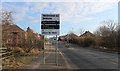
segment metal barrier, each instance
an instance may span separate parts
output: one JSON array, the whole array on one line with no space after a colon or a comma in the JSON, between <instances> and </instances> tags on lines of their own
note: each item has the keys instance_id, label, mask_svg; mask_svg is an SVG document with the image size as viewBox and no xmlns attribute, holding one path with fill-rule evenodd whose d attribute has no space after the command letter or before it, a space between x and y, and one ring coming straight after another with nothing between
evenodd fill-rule
<instances>
[{"instance_id":1,"label":"metal barrier","mask_svg":"<svg viewBox=\"0 0 120 71\"><path fill-rule=\"evenodd\" d=\"M4 60L5 59L10 58L8 57L14 56L12 55L13 51L7 51L7 48L0 48L0 59Z\"/></svg>"}]
</instances>

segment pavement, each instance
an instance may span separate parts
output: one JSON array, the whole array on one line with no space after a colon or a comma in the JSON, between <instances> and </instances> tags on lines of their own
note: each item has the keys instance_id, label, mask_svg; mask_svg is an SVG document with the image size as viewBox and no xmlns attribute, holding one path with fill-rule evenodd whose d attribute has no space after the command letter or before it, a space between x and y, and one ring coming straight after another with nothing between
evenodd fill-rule
<instances>
[{"instance_id":1,"label":"pavement","mask_svg":"<svg viewBox=\"0 0 120 71\"><path fill-rule=\"evenodd\" d=\"M38 55L40 56L38 56L32 60L29 64L26 65L19 69L41 69L39 70L44 69L55 69L53 70L58 69L66 70L69 69L69 71L70 71L71 67L69 63L68 62L68 61L64 56L59 50L59 48L58 50L56 46L52 46L52 44L46 44L45 46L45 50Z\"/></svg>"}]
</instances>

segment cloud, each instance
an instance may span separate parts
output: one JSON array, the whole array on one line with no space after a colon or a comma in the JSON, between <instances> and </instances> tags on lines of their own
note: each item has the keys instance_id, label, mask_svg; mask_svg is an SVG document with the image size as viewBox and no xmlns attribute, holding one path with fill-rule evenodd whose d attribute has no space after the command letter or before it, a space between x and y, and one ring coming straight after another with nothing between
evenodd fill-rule
<instances>
[{"instance_id":1,"label":"cloud","mask_svg":"<svg viewBox=\"0 0 120 71\"><path fill-rule=\"evenodd\" d=\"M113 7L114 3L112 2L99 2L95 3L91 3L90 10L91 13L101 12L105 10L107 10Z\"/></svg>"},{"instance_id":2,"label":"cloud","mask_svg":"<svg viewBox=\"0 0 120 71\"><path fill-rule=\"evenodd\" d=\"M42 2L44 3L40 2L27 2L25 3L28 8L29 6L30 11L38 12L39 13L45 9L45 8L49 6L49 3L46 3Z\"/></svg>"},{"instance_id":3,"label":"cloud","mask_svg":"<svg viewBox=\"0 0 120 71\"><path fill-rule=\"evenodd\" d=\"M2 8L2 3L0 3L0 11Z\"/></svg>"},{"instance_id":4,"label":"cloud","mask_svg":"<svg viewBox=\"0 0 120 71\"><path fill-rule=\"evenodd\" d=\"M27 20L26 24L35 24L40 23L40 22L39 18L34 17L32 16L28 16L27 18L28 22Z\"/></svg>"},{"instance_id":5,"label":"cloud","mask_svg":"<svg viewBox=\"0 0 120 71\"><path fill-rule=\"evenodd\" d=\"M102 2L118 2L120 0L2 0L2 2L99 2L97 1Z\"/></svg>"},{"instance_id":6,"label":"cloud","mask_svg":"<svg viewBox=\"0 0 120 71\"><path fill-rule=\"evenodd\" d=\"M15 22L19 22L25 18L27 14L27 11L29 11L29 8L28 7L20 6L19 6L14 3L15 4L11 3L3 3L2 6L2 10L9 11L13 12L13 17L14 15Z\"/></svg>"},{"instance_id":7,"label":"cloud","mask_svg":"<svg viewBox=\"0 0 120 71\"><path fill-rule=\"evenodd\" d=\"M71 21L71 23L80 23L78 22L83 21L95 19L93 16L89 16L87 15L93 14L100 13L98 12L103 12L107 10L112 8L113 4L114 5L116 4L112 2L82 2L78 3L51 3L56 6L57 9L55 9L54 8L53 13L57 13L61 14L61 17L62 21Z\"/></svg>"},{"instance_id":8,"label":"cloud","mask_svg":"<svg viewBox=\"0 0 120 71\"><path fill-rule=\"evenodd\" d=\"M16 22L18 22L22 20L26 17L26 14L29 9L27 7L23 7L19 9L17 13L16 11L17 14L16 17Z\"/></svg>"},{"instance_id":9,"label":"cloud","mask_svg":"<svg viewBox=\"0 0 120 71\"><path fill-rule=\"evenodd\" d=\"M31 21L35 23L35 22L39 22L36 20L34 20L38 18L34 18L37 16L33 16L27 17L29 12L31 12L35 14L37 14L38 17L40 17L40 14L45 13L56 13L60 14L61 18L62 23L63 22L67 22L71 21L71 23L80 23L78 22L83 21L92 20L96 18L93 16L88 16L94 14L101 12L103 12L107 10L112 8L116 3L109 0L104 0L104 2L103 2L100 0L93 0L90 2L87 0L83 0L85 1L75 2L24 2L24 4L20 5L18 5L14 3L6 3L4 4L3 2L3 7L5 10L16 11L16 20L17 22L21 21L26 18L29 18L29 21ZM114 0L117 1L119 0ZM66 1L68 0L64 0Z\"/></svg>"}]
</instances>

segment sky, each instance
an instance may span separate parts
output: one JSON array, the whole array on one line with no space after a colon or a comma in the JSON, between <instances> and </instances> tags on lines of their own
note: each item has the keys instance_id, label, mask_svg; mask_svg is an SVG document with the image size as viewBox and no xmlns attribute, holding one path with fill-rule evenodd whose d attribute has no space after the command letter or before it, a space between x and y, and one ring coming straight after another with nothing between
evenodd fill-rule
<instances>
[{"instance_id":1,"label":"sky","mask_svg":"<svg viewBox=\"0 0 120 71\"><path fill-rule=\"evenodd\" d=\"M21 27L21 28L25 30L29 27L32 29L33 29L34 32L41 33L41 14L60 14L60 35L64 35L72 31L73 32L79 35L81 32L85 31L89 31L93 33L95 31L102 25L103 25L102 21L109 20L114 20L116 23L118 20L118 2L119 0L85 0L80 0L70 1L70 2L67 0L59 1L61 0L56 0L56 2L55 2L52 0L47 1L39 0L34 1L32 0L27 1L23 0L19 1L17 0L13 1L7 0L2 0L2 4L0 6L1 9L7 11L12 11L13 13L13 15L14 23Z\"/></svg>"}]
</instances>

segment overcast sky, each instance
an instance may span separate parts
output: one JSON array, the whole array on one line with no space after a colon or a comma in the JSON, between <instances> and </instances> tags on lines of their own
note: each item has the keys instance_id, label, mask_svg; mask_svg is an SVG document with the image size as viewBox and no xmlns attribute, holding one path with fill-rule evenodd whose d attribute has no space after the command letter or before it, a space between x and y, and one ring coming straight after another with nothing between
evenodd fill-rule
<instances>
[{"instance_id":1,"label":"overcast sky","mask_svg":"<svg viewBox=\"0 0 120 71\"><path fill-rule=\"evenodd\" d=\"M36 0L36 2L32 0L27 1L23 0L20 1L16 0L11 2L10 0L2 0L2 6L1 6L3 11L4 10L15 12L14 15L14 22L18 25L23 29L25 30L28 26L34 30L34 32L42 33L41 32L41 27L40 29L41 23L41 14L60 14L60 35L62 35L70 32L71 31L76 32L74 33L79 34L81 29L83 31L88 31L94 32L100 26L104 24L100 23L105 20L113 20L117 22L118 16L118 1L120 0L88 0L75 0L75 2L68 2L68 0L60 1L61 0L56 0L56 2L53 1L55 0L46 1L40 0L42 1Z\"/></svg>"}]
</instances>

